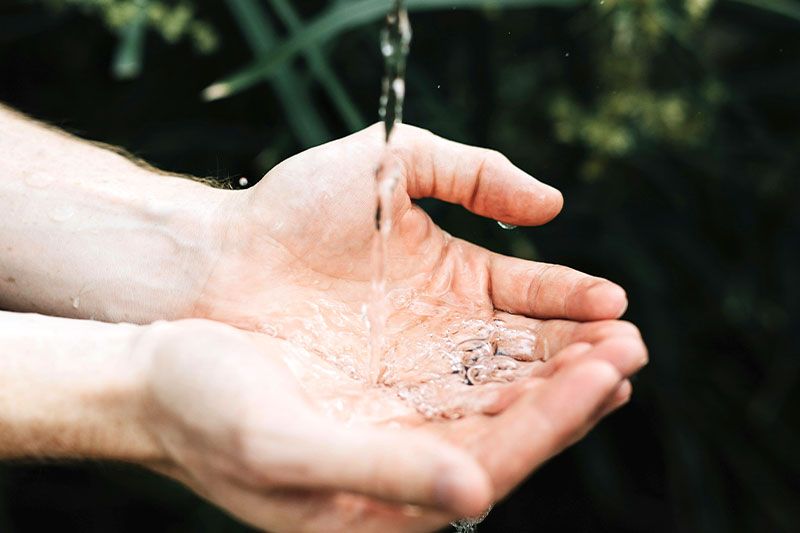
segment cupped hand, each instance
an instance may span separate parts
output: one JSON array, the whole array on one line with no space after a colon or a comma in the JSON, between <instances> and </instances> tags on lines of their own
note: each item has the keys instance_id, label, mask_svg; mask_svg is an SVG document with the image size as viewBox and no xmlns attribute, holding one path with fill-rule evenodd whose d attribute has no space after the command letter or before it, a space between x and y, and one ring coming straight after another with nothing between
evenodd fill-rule
<instances>
[{"instance_id":1,"label":"cupped hand","mask_svg":"<svg viewBox=\"0 0 800 533\"><path fill-rule=\"evenodd\" d=\"M433 434L470 453L490 479L490 500L501 498L540 464L587 432L606 412L624 403L630 393L628 378L646 362L646 350L636 327L616 320L626 309L626 295L616 284L564 267L505 257L446 234L412 200L429 196L460 204L478 214L516 225L540 225L558 214L563 201L559 192L524 173L497 152L458 144L413 127L402 126L394 133L389 163L401 170L394 198L393 227L387 272L390 312L385 352L405 381L384 374L381 388L366 388L368 345L363 304L370 297L375 208L375 171L382 159L383 139L378 126L295 156L274 168L257 186L238 194L226 207L227 230L215 269L196 300L194 314L264 333L293 347L282 355L310 398L346 411L359 399L364 418L378 424L392 420L425 435ZM538 363L513 385L481 389L490 400L479 404L482 413L456 420L431 422L399 402L399 385L449 372L446 362L425 367L417 356L434 337L457 337L472 318L485 323L500 321L509 329L530 333L537 339L536 358L556 354L548 363ZM285 492L280 509L306 509L302 522L308 531L338 523L365 530L428 530L456 515L421 507L399 507L349 493L331 492L309 507L307 493ZM475 501L485 498L481 485L473 481ZM402 453L402 445L394 445L391 453Z\"/></svg>"},{"instance_id":2,"label":"cupped hand","mask_svg":"<svg viewBox=\"0 0 800 533\"><path fill-rule=\"evenodd\" d=\"M286 341L199 319L150 326L135 347L147 360L143 415L146 425L167 458L152 468L178 480L247 523L272 531L430 531L457 517L476 514L507 493L541 463L583 435L600 417L626 401L631 391L626 378L642 365L646 356L640 340L631 332L593 345L578 342L555 356L532 377L517 383L515 393L500 399L497 407L503 412L447 421L425 421L406 424L343 423L320 413L284 360L301 357L302 349Z\"/></svg>"},{"instance_id":3,"label":"cupped hand","mask_svg":"<svg viewBox=\"0 0 800 533\"><path fill-rule=\"evenodd\" d=\"M378 506L402 512L404 505L414 504L456 515L478 512L489 503L492 489L485 471L469 453L436 437L407 429L360 425L347 426L318 412L282 359L298 349L286 341L250 333L211 321L191 320L150 325L134 348L146 363L142 416L144 425L162 450L165 459L151 468L176 479L246 522L271 531L364 531L363 527L345 528L356 511L363 517L373 516L365 502L385 502Z\"/></svg>"},{"instance_id":4,"label":"cupped hand","mask_svg":"<svg viewBox=\"0 0 800 533\"><path fill-rule=\"evenodd\" d=\"M376 202L375 171L379 164L396 166L400 178L394 194L393 230L388 249L387 287L390 312L385 351L391 352L396 345L410 346L414 340L443 335L471 317L490 322L501 312L529 318L515 321L516 325L546 338L549 330L573 328L577 335L566 343L582 340L579 324L542 323L546 320L586 321L616 319L623 313L627 303L624 291L613 283L563 267L502 256L446 234L412 200L431 196L462 205L475 213L516 225L544 224L561 210L562 194L512 165L505 157L496 152L454 143L412 126L399 126L393 134L389 159L382 161L383 136L380 124L352 135L304 152L277 165L256 186L233 196L221 213L227 224L215 268L195 301L192 315L222 321L246 329L266 332L295 341L331 360L347 352L349 372L366 376L367 330L363 305L370 297ZM564 337L549 339L552 353L565 344Z\"/></svg>"}]
</instances>

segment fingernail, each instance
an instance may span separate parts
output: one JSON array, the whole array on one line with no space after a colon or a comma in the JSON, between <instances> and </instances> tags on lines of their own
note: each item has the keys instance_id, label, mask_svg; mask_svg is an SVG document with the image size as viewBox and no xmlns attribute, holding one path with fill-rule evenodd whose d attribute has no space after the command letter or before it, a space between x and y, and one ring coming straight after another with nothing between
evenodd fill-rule
<instances>
[{"instance_id":1,"label":"fingernail","mask_svg":"<svg viewBox=\"0 0 800 533\"><path fill-rule=\"evenodd\" d=\"M586 294L590 300L594 300L602 302L620 302L612 312L617 316L621 316L627 309L628 303L626 291L620 286L604 279L588 289ZM608 309L608 307L603 308Z\"/></svg>"}]
</instances>

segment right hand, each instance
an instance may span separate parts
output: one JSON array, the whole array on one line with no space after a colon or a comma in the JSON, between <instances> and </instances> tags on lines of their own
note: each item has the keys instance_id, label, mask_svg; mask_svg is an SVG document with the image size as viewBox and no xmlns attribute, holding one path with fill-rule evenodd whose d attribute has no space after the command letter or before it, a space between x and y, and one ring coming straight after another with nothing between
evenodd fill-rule
<instances>
[{"instance_id":1,"label":"right hand","mask_svg":"<svg viewBox=\"0 0 800 533\"><path fill-rule=\"evenodd\" d=\"M402 511L402 504L416 504L454 516L478 513L489 505L492 493L488 476L469 453L434 436L409 429L344 425L319 413L281 357L296 348L286 341L241 331L229 326L200 319L149 325L134 349L146 360L142 408L145 427L166 460L148 466L185 484L198 493L249 524L272 531L361 531L360 520L369 515L387 531L395 530L389 514L378 514L367 502L387 502L373 508Z\"/></svg>"},{"instance_id":2,"label":"right hand","mask_svg":"<svg viewBox=\"0 0 800 533\"><path fill-rule=\"evenodd\" d=\"M149 326L137 346L149 359L143 404L146 424L167 459L151 467L180 481L245 522L270 531L429 531L457 517L480 514L489 504L507 493L543 462L582 435L605 413L624 402L630 392L626 377L637 370L645 360L644 346L636 335L606 339L593 347L579 343L551 359L538 375L516 388L517 396L507 396L499 414L474 416L451 422L425 422L414 427L389 427L378 425L344 425L319 413L281 357L299 349L286 341L242 331L203 319Z\"/></svg>"}]
</instances>

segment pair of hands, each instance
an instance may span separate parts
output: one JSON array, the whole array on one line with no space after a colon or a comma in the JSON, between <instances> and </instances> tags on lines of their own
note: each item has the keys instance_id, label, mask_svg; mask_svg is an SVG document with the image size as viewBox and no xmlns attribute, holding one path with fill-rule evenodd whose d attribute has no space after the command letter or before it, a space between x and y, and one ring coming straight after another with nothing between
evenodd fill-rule
<instances>
[{"instance_id":1,"label":"pair of hands","mask_svg":"<svg viewBox=\"0 0 800 533\"><path fill-rule=\"evenodd\" d=\"M207 274L187 291L179 315L201 318L151 326L138 338L137 349L149 358L147 397L151 431L169 459L152 467L185 483L202 495L255 526L278 531L422 531L434 529L459 516L476 515L511 490L542 463L583 436L598 420L627 401L632 390L628 378L646 363L646 350L636 327L617 320L626 308L626 293L615 284L565 268L502 256L445 234L411 199L433 197L459 204L480 215L518 225L538 225L552 219L562 207L561 193L525 174L497 152L456 144L410 126L399 126L393 137L392 153L403 173L395 196L388 276L390 286L407 288L410 300L463 312L463 305L484 316L501 316L545 339L554 358L537 366L533 376L503 390L484 412L456 420L430 421L412 417L390 424L345 424L323 414L297 377L305 375L297 360L314 365L314 352L333 353L342 346L366 346L366 330L358 315L370 292L370 260L374 223L374 171L383 148L381 129L377 126L297 155L274 168L257 186L245 191L225 192L210 216L220 224ZM389 342L400 344L417 334L420 317L407 305L396 310ZM323 328L309 339L285 334L282 326L301 319L312 309ZM336 384L353 379L341 368L328 365L314 374ZM325 324L337 323L337 335L326 335ZM357 356L366 369L366 349Z\"/></svg>"}]
</instances>

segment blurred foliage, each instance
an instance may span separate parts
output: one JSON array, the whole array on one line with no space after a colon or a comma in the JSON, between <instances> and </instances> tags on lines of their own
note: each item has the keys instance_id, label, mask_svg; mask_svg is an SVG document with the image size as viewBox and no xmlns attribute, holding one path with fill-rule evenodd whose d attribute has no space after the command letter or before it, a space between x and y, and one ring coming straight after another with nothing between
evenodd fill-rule
<instances>
[{"instance_id":1,"label":"blurred foliage","mask_svg":"<svg viewBox=\"0 0 800 533\"><path fill-rule=\"evenodd\" d=\"M135 23L140 13L144 13L147 26L156 31L168 42L173 43L185 38L189 38L198 52L207 53L214 51L218 44L218 36L210 24L195 17L195 9L191 2L180 2L174 5L155 0L41 0L56 9L64 9L68 7L76 7L84 12L98 15L107 27L113 30L119 30Z\"/></svg>"},{"instance_id":2,"label":"blurred foliage","mask_svg":"<svg viewBox=\"0 0 800 533\"><path fill-rule=\"evenodd\" d=\"M690 146L696 146L703 142L713 124L723 91L711 73L705 72L687 86L685 79L663 79L661 70L663 62L672 51L664 41L671 38L689 48L696 44L694 40L703 27L703 21L710 7L710 0L691 0L678 12L665 0L644 2L636 0L600 0L596 7L599 12L587 15L589 25L599 16L604 27L594 35L593 60L596 70L592 77L598 82L590 97L582 99L571 96L568 86L554 99L552 112L557 138L564 142L584 144L597 155L588 168L597 173L596 165L606 158L626 156L636 151L638 143L666 143Z\"/></svg>"},{"instance_id":3,"label":"blurred foliage","mask_svg":"<svg viewBox=\"0 0 800 533\"><path fill-rule=\"evenodd\" d=\"M407 120L454 139L500 149L520 166L565 191L566 211L548 227L508 231L460 209L429 200L421 203L449 232L502 252L569 265L617 280L630 291L629 319L640 325L651 350L651 364L634 383L634 401L580 444L541 469L514 497L497 506L480 531L795 531L800 523L800 459L800 391L800 209L800 3L786 0L409 0L415 32L407 81ZM86 136L121 145L166 168L224 179L246 174L252 183L272 165L303 147L350 132L376 113L382 66L377 43L380 20L391 0L274 0L178 1L7 1L0 5L0 100ZM121 467L15 467L0 474L0 532L49 530L58 522L60 531L239 531L243 528L174 485ZM217 46L198 47L191 25L206 27ZM164 31L171 16L181 31ZM164 18L148 14L159 5Z\"/></svg>"}]
</instances>

